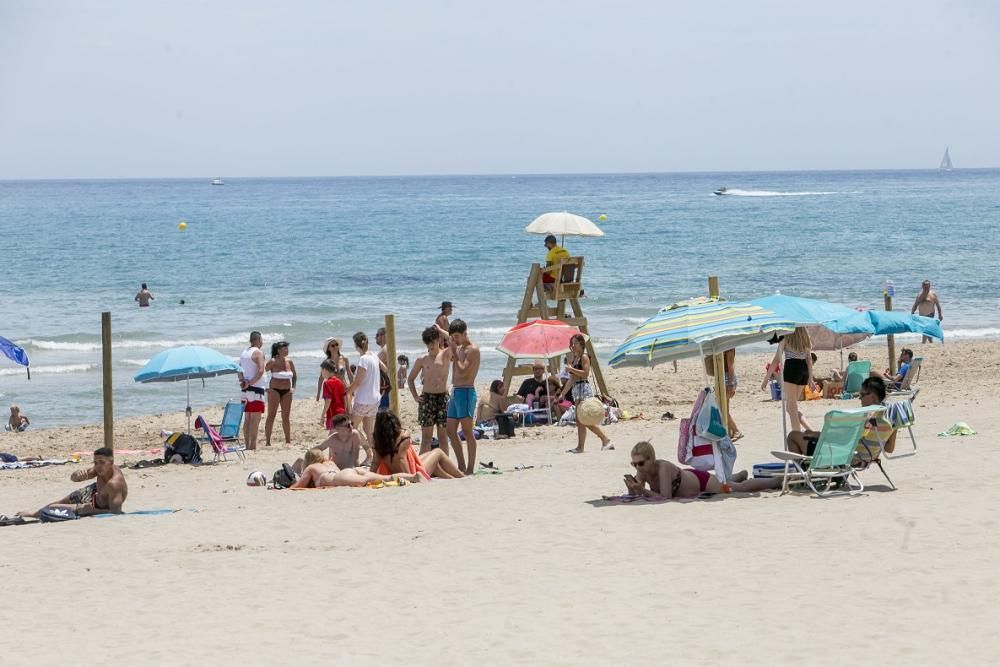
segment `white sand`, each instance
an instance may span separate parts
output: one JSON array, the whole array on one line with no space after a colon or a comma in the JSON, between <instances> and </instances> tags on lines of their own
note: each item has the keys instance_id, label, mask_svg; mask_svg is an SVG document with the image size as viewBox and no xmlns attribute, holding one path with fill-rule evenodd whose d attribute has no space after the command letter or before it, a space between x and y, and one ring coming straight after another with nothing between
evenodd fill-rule
<instances>
[{"instance_id":1,"label":"white sand","mask_svg":"<svg viewBox=\"0 0 1000 667\"><path fill-rule=\"evenodd\" d=\"M126 509L178 508L184 511L164 516L133 516L6 528L0 534L4 591L0 623L10 635L0 656L4 666L119 661L123 664L273 664L283 662L370 664L397 659L409 664L628 664L783 663L991 663L999 645L994 620L1000 538L994 508L1000 498L995 441L1000 390L1000 342L978 342L919 348L925 359L917 412L918 456L886 462L898 490L890 491L875 468L862 474L869 491L861 497L820 500L801 494L722 497L707 501L596 507L588 502L621 490L631 444L651 438L663 459L675 457L677 422L658 421L665 409L685 417L700 382L696 362L683 363L677 376L667 368L608 373L623 406L652 418L607 427L619 449L603 453L594 439L583 456L563 453L575 443L575 429L520 429L516 440L482 443L479 460L496 462L506 474L399 488L278 492L244 486L250 470L270 472L319 438L315 403L296 402L295 449L255 453L246 465L180 466L125 472L131 489ZM757 391L764 359L741 355L735 415L747 437L738 445L741 468L769 459L769 450L781 447L779 407ZM36 507L75 488L69 466L0 473L0 513ZM0 450L49 456L100 446L100 429L87 427L0 435ZM157 446L160 427L178 427L181 414L123 420L116 428L118 448ZM980 435L962 439L935 437L955 421L968 421ZM825 411L844 402L809 402L804 410L818 425ZM861 352L883 366L884 347ZM406 422L413 423L412 403L404 399ZM517 464L535 465L533 470L510 471Z\"/></svg>"}]
</instances>

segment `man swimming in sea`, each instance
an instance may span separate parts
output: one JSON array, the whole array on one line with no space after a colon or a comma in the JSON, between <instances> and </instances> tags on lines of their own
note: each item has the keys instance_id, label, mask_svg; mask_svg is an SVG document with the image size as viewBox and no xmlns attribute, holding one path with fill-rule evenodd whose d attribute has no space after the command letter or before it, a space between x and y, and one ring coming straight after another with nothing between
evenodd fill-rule
<instances>
[{"instance_id":1,"label":"man swimming in sea","mask_svg":"<svg viewBox=\"0 0 1000 667\"><path fill-rule=\"evenodd\" d=\"M921 316L931 317L935 317L935 310L939 321L943 320L943 315L939 298L937 294L931 288L931 284L930 280L923 280L921 291L917 296L911 310L911 314L918 312ZM934 341L931 337L924 335L922 338L922 343L931 343Z\"/></svg>"},{"instance_id":2,"label":"man swimming in sea","mask_svg":"<svg viewBox=\"0 0 1000 667\"><path fill-rule=\"evenodd\" d=\"M459 318L450 323L448 356L453 366L452 374L453 392L447 408L447 418L448 434L455 451L458 468L468 475L475 474L476 442L474 431L474 419L477 403L477 397L474 385L480 364L480 350L468 337L466 323ZM468 447L468 465L466 466L461 442L458 436L458 426L461 425Z\"/></svg>"},{"instance_id":3,"label":"man swimming in sea","mask_svg":"<svg viewBox=\"0 0 1000 667\"><path fill-rule=\"evenodd\" d=\"M59 501L45 506L33 512L21 512L19 516L37 518L44 508L72 510L78 516L84 516L109 513L120 514L128 493L128 488L122 472L114 463L113 450L103 447L94 451L94 465L88 469L74 471L71 475L71 481L78 482L95 479L93 483L74 492Z\"/></svg>"},{"instance_id":4,"label":"man swimming in sea","mask_svg":"<svg viewBox=\"0 0 1000 667\"><path fill-rule=\"evenodd\" d=\"M449 397L447 389L450 361L449 349L441 349L440 340L442 335L437 327L431 326L422 331L422 339L428 351L416 359L407 379L407 384L414 399L418 405L418 421L422 430L420 453L424 453L432 448L432 439L436 426L439 446L447 454L449 453L448 440L446 433ZM416 379L421 376L422 392L418 394L416 388Z\"/></svg>"}]
</instances>

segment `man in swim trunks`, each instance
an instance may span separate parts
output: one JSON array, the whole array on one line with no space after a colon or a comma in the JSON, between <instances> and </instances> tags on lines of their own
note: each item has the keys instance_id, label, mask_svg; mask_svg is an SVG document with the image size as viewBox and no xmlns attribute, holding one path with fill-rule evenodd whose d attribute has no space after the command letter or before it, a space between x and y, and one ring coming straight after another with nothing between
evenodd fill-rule
<instances>
[{"instance_id":1,"label":"man in swim trunks","mask_svg":"<svg viewBox=\"0 0 1000 667\"><path fill-rule=\"evenodd\" d=\"M140 291L135 296L134 300L138 302L140 307L150 307L150 301L154 300L153 294L149 291L146 283L142 283Z\"/></svg>"},{"instance_id":2,"label":"man in swim trunks","mask_svg":"<svg viewBox=\"0 0 1000 667\"><path fill-rule=\"evenodd\" d=\"M440 313L437 317L434 324L441 334L439 342L442 349L448 347L448 332L450 324L449 318L453 311L453 304L449 301L442 301L440 308Z\"/></svg>"},{"instance_id":3,"label":"man in swim trunks","mask_svg":"<svg viewBox=\"0 0 1000 667\"><path fill-rule=\"evenodd\" d=\"M267 391L266 364L262 349L262 334L257 331L252 331L249 338L250 346L241 353L239 360L240 369L238 376L242 393L242 402L244 406L244 442L248 450L255 450L260 421L265 409L265 396Z\"/></svg>"},{"instance_id":4,"label":"man in swim trunks","mask_svg":"<svg viewBox=\"0 0 1000 667\"><path fill-rule=\"evenodd\" d=\"M34 512L21 512L20 516L37 518L45 508L73 510L78 516L112 513L120 514L128 493L128 488L121 470L114 463L113 450L103 447L94 451L94 465L88 469L74 471L71 475L71 481L78 482L95 479L93 483L70 494L65 498L41 508Z\"/></svg>"},{"instance_id":5,"label":"man in swim trunks","mask_svg":"<svg viewBox=\"0 0 1000 667\"><path fill-rule=\"evenodd\" d=\"M476 442L474 432L474 418L477 402L477 397L474 385L480 364L480 350L468 337L466 323L459 318L450 323L448 357L453 366L452 372L453 392L447 408L447 418L448 434L455 451L458 468L468 475L475 474ZM468 447L468 464L466 467L461 442L458 436L458 426L461 425Z\"/></svg>"},{"instance_id":6,"label":"man in swim trunks","mask_svg":"<svg viewBox=\"0 0 1000 667\"><path fill-rule=\"evenodd\" d=\"M447 389L450 361L449 350L441 348L440 341L442 335L436 326L430 326L423 331L422 336L427 352L415 361L407 379L407 384L414 399L418 404L418 421L422 430L420 453L424 453L432 448L433 434L436 426L439 446L447 455L449 451L447 432L447 413L449 398ZM421 376L422 392L418 395L416 388L416 379Z\"/></svg>"},{"instance_id":7,"label":"man in swim trunks","mask_svg":"<svg viewBox=\"0 0 1000 667\"><path fill-rule=\"evenodd\" d=\"M931 284L930 280L924 280L922 284L922 289L918 294L911 310L911 314L918 312L921 316L934 317L936 310L938 320L942 322L943 318L940 301L937 294L931 288ZM926 335L922 337L922 343L929 343L934 342L932 338Z\"/></svg>"}]
</instances>

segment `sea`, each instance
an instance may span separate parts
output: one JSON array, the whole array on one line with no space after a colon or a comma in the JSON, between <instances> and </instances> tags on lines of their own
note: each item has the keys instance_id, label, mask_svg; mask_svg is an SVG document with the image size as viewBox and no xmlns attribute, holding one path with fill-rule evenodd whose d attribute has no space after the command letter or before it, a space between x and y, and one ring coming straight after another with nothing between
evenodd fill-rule
<instances>
[{"instance_id":1,"label":"sea","mask_svg":"<svg viewBox=\"0 0 1000 667\"><path fill-rule=\"evenodd\" d=\"M235 358L245 346L250 329L264 332L265 344L286 339L300 375L300 397L314 395L323 339L335 335L348 343L356 330L373 335L388 313L396 316L398 349L412 358L421 352L420 331L434 320L441 302L448 299L483 351L482 380L499 377L506 358L494 349L504 332L515 323L531 264L544 258L543 238L523 231L536 216L549 211L569 211L600 222L604 238L565 238L567 249L585 257L583 308L599 355L606 358L633 329L663 306L706 293L708 276L718 276L724 298L747 299L777 292L830 300L856 307L881 307L885 287L892 283L897 308L909 310L924 278L931 280L942 301L946 341L1000 336L1000 169L960 169L952 171L852 171L319 178L226 178L224 186L211 186L208 179L0 181L0 230L3 244L0 334L26 348L32 375L0 356L0 406L18 403L36 426L99 423L102 417L101 312L111 311L114 408L116 417L176 411L186 406L186 383L137 385L132 377L155 353L182 344L207 345ZM190 383L194 412L239 396L234 375ZM150 308L139 309L133 298L144 281L156 297ZM724 185L729 196L712 193Z\"/></svg>"}]
</instances>

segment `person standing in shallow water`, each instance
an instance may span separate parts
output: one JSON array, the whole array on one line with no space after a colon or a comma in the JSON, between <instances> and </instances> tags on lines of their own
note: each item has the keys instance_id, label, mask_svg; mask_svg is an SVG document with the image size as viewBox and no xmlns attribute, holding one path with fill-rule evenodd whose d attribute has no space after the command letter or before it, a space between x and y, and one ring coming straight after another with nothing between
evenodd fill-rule
<instances>
[{"instance_id":1,"label":"person standing in shallow water","mask_svg":"<svg viewBox=\"0 0 1000 667\"><path fill-rule=\"evenodd\" d=\"M139 307L150 307L150 302L155 298L148 288L146 283L142 283L140 290L136 295L134 299L139 305Z\"/></svg>"},{"instance_id":2,"label":"person standing in shallow water","mask_svg":"<svg viewBox=\"0 0 1000 667\"><path fill-rule=\"evenodd\" d=\"M935 317L935 311L938 321L943 321L943 315L939 298L937 294L931 288L931 284L930 280L923 280L921 291L918 294L911 310L911 314L918 313L923 316L930 317ZM922 343L932 343L933 339L925 334L922 338Z\"/></svg>"}]
</instances>

